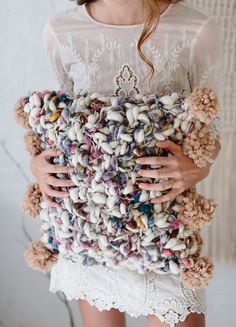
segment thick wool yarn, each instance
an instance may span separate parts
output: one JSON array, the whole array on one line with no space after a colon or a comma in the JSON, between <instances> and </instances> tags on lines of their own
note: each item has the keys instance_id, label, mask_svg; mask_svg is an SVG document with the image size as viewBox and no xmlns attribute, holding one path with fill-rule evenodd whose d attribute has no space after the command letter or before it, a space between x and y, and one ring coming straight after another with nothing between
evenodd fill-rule
<instances>
[{"instance_id":1,"label":"thick wool yarn","mask_svg":"<svg viewBox=\"0 0 236 327\"><path fill-rule=\"evenodd\" d=\"M56 263L58 259L58 255L49 250L41 241L32 241L30 245L26 250L24 254L25 259L29 266L35 270L42 272L46 272L51 270L52 266Z\"/></svg>"},{"instance_id":2,"label":"thick wool yarn","mask_svg":"<svg viewBox=\"0 0 236 327\"><path fill-rule=\"evenodd\" d=\"M183 141L182 146L184 154L188 156L201 168L206 166L208 162L213 163L213 159L210 159L212 151L214 150L215 146L215 138L213 134L209 130L205 125L201 129L192 131L192 132L187 139L186 137Z\"/></svg>"},{"instance_id":3,"label":"thick wool yarn","mask_svg":"<svg viewBox=\"0 0 236 327\"><path fill-rule=\"evenodd\" d=\"M28 185L23 199L21 203L21 208L25 213L28 216L34 218L38 216L41 208L40 205L40 204L42 201L42 194L39 187L38 183L32 183Z\"/></svg>"},{"instance_id":4,"label":"thick wool yarn","mask_svg":"<svg viewBox=\"0 0 236 327\"><path fill-rule=\"evenodd\" d=\"M150 270L162 274L169 273L180 274L184 283L194 288L205 287L214 270L209 258L201 257L202 239L200 233L203 224L209 224L213 217L216 204L213 199L207 199L197 193L195 187L184 191L171 201L160 204L151 204L148 200L166 193L142 190L137 186L137 182L144 179L139 177L137 171L142 166L134 162L136 158L144 156L170 156L169 152L157 146L157 141L170 140L182 146L183 153L191 158L197 166L204 167L208 162L212 162L211 156L217 136L217 131L214 124L218 110L218 102L214 91L206 86L197 89L187 98L174 92L161 97L157 95L139 95L127 98L112 96L103 96L96 93L92 94L83 91L74 97L55 91L34 92L19 100L15 110L15 116L20 125L30 129L25 136L26 149L34 156L45 149L55 147L61 150L62 154L53 160L54 164L70 165L75 169L71 175L55 174L60 178L71 178L76 186L69 189L70 198L54 198L60 204L59 208L51 208L42 199L42 195L36 182L29 187L22 203L22 210L33 217L39 215L42 221L41 238L38 243L34 241L25 254L26 260L32 268L42 271L48 271L56 261L56 256L60 254L72 261L80 261L86 265L101 264L118 268L124 265L143 274ZM146 178L145 181L152 183L163 181Z\"/></svg>"},{"instance_id":5,"label":"thick wool yarn","mask_svg":"<svg viewBox=\"0 0 236 327\"><path fill-rule=\"evenodd\" d=\"M207 286L208 284L209 279L212 277L213 273L214 266L212 262L206 257L200 257L195 260L194 264L191 268L184 271L180 273L182 279L184 283L192 287L193 288L203 288Z\"/></svg>"},{"instance_id":6,"label":"thick wool yarn","mask_svg":"<svg viewBox=\"0 0 236 327\"><path fill-rule=\"evenodd\" d=\"M177 217L191 230L196 231L200 229L204 225L208 225L214 217L215 209L217 205L212 199L207 199L203 196L195 191L186 190L181 194L176 196L176 200L179 206Z\"/></svg>"},{"instance_id":7,"label":"thick wool yarn","mask_svg":"<svg viewBox=\"0 0 236 327\"><path fill-rule=\"evenodd\" d=\"M28 120L28 115L24 110L24 106L25 104L23 100L25 99L23 98L19 98L15 105L14 115L15 117L16 122L22 127L25 128L30 128L30 127Z\"/></svg>"},{"instance_id":8,"label":"thick wool yarn","mask_svg":"<svg viewBox=\"0 0 236 327\"><path fill-rule=\"evenodd\" d=\"M40 138L37 137L33 131L29 130L25 135L24 138L25 145L25 149L33 156L37 155L42 152L41 143L41 142Z\"/></svg>"},{"instance_id":9,"label":"thick wool yarn","mask_svg":"<svg viewBox=\"0 0 236 327\"><path fill-rule=\"evenodd\" d=\"M207 124L209 124L215 117L217 113L218 105L219 105L217 96L216 95L212 89L207 86L203 86L205 87L197 87L187 99L187 100L192 116Z\"/></svg>"}]
</instances>

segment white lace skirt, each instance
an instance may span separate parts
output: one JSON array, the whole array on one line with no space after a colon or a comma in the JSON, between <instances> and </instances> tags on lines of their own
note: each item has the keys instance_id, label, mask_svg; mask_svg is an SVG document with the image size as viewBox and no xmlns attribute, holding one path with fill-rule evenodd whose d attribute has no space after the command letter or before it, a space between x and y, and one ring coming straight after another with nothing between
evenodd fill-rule
<instances>
[{"instance_id":1,"label":"white lace skirt","mask_svg":"<svg viewBox=\"0 0 236 327\"><path fill-rule=\"evenodd\" d=\"M154 314L163 322L167 323L172 327L180 321L184 321L190 312L206 313L206 295L204 289L198 290L187 289L180 280L178 275L169 274L167 275L162 275L151 272L142 275L134 271L124 268L118 270L111 268L107 268L101 265L85 266L81 263L75 263L65 259L59 255L59 259L53 267L51 271L50 286L49 290L53 293L60 291L64 293L68 300L77 299L86 299L91 305L95 305L100 311L115 308L130 315L132 317L137 317L141 315Z\"/></svg>"}]
</instances>

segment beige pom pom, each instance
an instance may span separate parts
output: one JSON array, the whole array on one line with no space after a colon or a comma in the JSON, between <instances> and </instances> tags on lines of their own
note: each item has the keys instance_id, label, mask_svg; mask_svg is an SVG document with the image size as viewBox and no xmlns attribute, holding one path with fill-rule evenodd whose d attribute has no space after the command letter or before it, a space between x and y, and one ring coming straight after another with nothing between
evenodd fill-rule
<instances>
[{"instance_id":1,"label":"beige pom pom","mask_svg":"<svg viewBox=\"0 0 236 327\"><path fill-rule=\"evenodd\" d=\"M207 127L206 125L199 130L193 130L190 135L184 138L183 142L182 143L182 149L184 154L192 159L193 159L194 163L200 168L206 167L205 166L209 163L213 163L215 159L211 159L213 151L215 147L215 140L214 136L211 132Z\"/></svg>"},{"instance_id":2,"label":"beige pom pom","mask_svg":"<svg viewBox=\"0 0 236 327\"><path fill-rule=\"evenodd\" d=\"M22 202L21 204L21 208L25 213L26 215L31 217L34 218L38 215L39 215L40 209L40 203L42 200L42 194L38 184L36 183L32 183L28 185L27 189Z\"/></svg>"},{"instance_id":3,"label":"beige pom pom","mask_svg":"<svg viewBox=\"0 0 236 327\"><path fill-rule=\"evenodd\" d=\"M24 110L24 106L23 99L22 97L16 102L14 112L14 116L16 121L21 127L26 128L30 128L30 126L28 120L28 112L27 114Z\"/></svg>"},{"instance_id":4,"label":"beige pom pom","mask_svg":"<svg viewBox=\"0 0 236 327\"><path fill-rule=\"evenodd\" d=\"M53 252L49 249L40 241L32 241L30 245L24 253L24 256L26 261L30 267L36 270L42 272L48 272L57 261L58 257L58 254Z\"/></svg>"},{"instance_id":5,"label":"beige pom pom","mask_svg":"<svg viewBox=\"0 0 236 327\"><path fill-rule=\"evenodd\" d=\"M213 199L207 199L202 195L195 191L191 191L187 190L180 194L183 196L176 198L176 200L180 206L179 212L177 216L187 227L189 229L193 231L198 231L204 224L209 225L214 216L216 206L217 206Z\"/></svg>"},{"instance_id":6,"label":"beige pom pom","mask_svg":"<svg viewBox=\"0 0 236 327\"><path fill-rule=\"evenodd\" d=\"M41 142L40 138L35 135L33 131L32 132L31 130L27 132L24 137L25 147L28 152L33 156L40 154L42 151L41 146Z\"/></svg>"},{"instance_id":7,"label":"beige pom pom","mask_svg":"<svg viewBox=\"0 0 236 327\"><path fill-rule=\"evenodd\" d=\"M197 243L198 248L196 252L194 253L194 257L199 257L201 254L201 252L203 244L203 238L201 236L200 231L194 231L193 236Z\"/></svg>"},{"instance_id":8,"label":"beige pom pom","mask_svg":"<svg viewBox=\"0 0 236 327\"><path fill-rule=\"evenodd\" d=\"M193 117L194 117L207 124L208 124L215 118L218 111L218 100L216 95L212 89L206 86L202 86L204 87L199 87L195 88L188 98L186 100L189 106L190 111Z\"/></svg>"},{"instance_id":9,"label":"beige pom pom","mask_svg":"<svg viewBox=\"0 0 236 327\"><path fill-rule=\"evenodd\" d=\"M213 263L212 263L208 257L200 257L195 259L194 265L190 268L186 270L181 272L180 275L182 280L188 287L193 288L203 288L207 286L210 278L212 278L214 267Z\"/></svg>"},{"instance_id":10,"label":"beige pom pom","mask_svg":"<svg viewBox=\"0 0 236 327\"><path fill-rule=\"evenodd\" d=\"M189 251L189 255L193 258L196 258L200 256L201 255L201 251L203 243L203 240L200 234L200 231L194 231L192 235L190 235L186 238L185 243Z\"/></svg>"}]
</instances>

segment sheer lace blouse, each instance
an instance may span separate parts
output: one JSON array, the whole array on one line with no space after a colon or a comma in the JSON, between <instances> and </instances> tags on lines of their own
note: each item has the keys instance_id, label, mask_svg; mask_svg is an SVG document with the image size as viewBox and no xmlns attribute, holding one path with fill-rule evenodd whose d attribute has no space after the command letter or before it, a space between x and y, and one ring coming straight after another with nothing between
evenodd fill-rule
<instances>
[{"instance_id":1,"label":"sheer lace blouse","mask_svg":"<svg viewBox=\"0 0 236 327\"><path fill-rule=\"evenodd\" d=\"M43 31L43 40L50 65L57 78L60 89L72 95L82 89L103 94L126 95L132 95L138 93L156 93L160 94L170 91L190 93L196 86L206 84L218 91L220 87L219 83L221 47L220 34L215 18L206 15L182 2L170 4L166 11L161 15L157 28L148 40L144 42L142 49L146 57L154 63L155 73L149 86L149 77L144 80L151 68L140 58L136 46L144 24L128 25L112 25L99 22L90 15L85 5L79 6L56 14L46 22Z\"/></svg>"}]
</instances>

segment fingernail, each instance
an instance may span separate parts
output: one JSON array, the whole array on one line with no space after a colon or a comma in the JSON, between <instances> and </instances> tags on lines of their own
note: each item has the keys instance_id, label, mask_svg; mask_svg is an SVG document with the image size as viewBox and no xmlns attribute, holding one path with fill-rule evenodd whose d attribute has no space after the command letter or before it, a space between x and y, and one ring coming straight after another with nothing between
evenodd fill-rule
<instances>
[{"instance_id":1,"label":"fingernail","mask_svg":"<svg viewBox=\"0 0 236 327\"><path fill-rule=\"evenodd\" d=\"M142 161L142 159L136 159L136 161L135 159L136 163L141 163Z\"/></svg>"}]
</instances>

